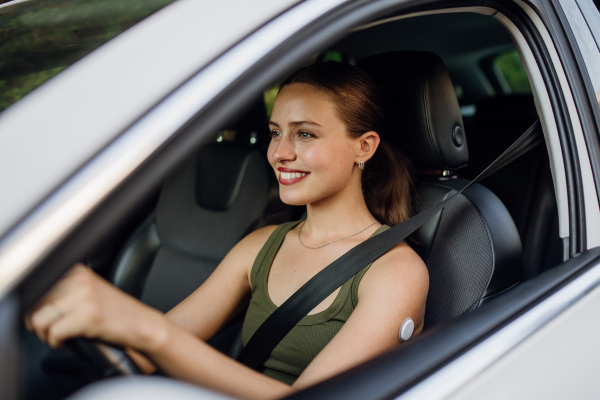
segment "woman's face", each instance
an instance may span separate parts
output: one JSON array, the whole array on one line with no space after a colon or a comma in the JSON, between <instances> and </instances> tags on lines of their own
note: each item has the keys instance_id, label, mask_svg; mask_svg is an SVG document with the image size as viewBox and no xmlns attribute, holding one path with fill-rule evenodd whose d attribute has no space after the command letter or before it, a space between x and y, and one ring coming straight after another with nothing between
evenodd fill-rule
<instances>
[{"instance_id":1,"label":"woman's face","mask_svg":"<svg viewBox=\"0 0 600 400\"><path fill-rule=\"evenodd\" d=\"M268 152L268 159L276 174L280 184L280 197L285 204L302 205L317 202L342 192L351 182L358 152L360 148L360 141L349 137L344 123L336 116L333 103L326 94L311 85L303 84L291 84L282 88L277 96L269 124L272 137Z\"/></svg>"}]
</instances>

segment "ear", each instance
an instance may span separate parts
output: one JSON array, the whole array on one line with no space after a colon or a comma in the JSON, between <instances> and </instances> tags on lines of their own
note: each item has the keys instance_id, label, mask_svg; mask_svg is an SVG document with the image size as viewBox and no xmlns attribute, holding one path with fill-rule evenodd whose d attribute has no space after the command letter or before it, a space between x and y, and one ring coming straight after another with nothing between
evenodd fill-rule
<instances>
[{"instance_id":1,"label":"ear","mask_svg":"<svg viewBox=\"0 0 600 400\"><path fill-rule=\"evenodd\" d=\"M358 140L359 149L357 151L355 163L358 164L360 160L367 162L371 158L372 158L379 145L381 140L378 134L374 131L370 131L363 134Z\"/></svg>"}]
</instances>

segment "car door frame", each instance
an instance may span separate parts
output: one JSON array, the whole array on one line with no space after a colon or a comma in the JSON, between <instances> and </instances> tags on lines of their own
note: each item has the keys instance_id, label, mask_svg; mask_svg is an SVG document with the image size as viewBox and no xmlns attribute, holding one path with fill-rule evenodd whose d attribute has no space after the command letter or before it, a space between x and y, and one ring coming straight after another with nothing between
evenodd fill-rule
<instances>
[{"instance_id":1,"label":"car door frame","mask_svg":"<svg viewBox=\"0 0 600 400\"><path fill-rule=\"evenodd\" d=\"M595 14L584 15L581 9L580 0L542 0L548 17L548 24L551 28L551 32L565 70L577 106L594 175L596 189L600 197L600 141L598 133L598 126L600 126L600 110L596 93L600 93L600 78L598 71L589 69L578 41L585 39L581 36L576 37L576 31L571 25L578 22L573 16L568 17L564 8L568 3L577 5L580 17L585 20L588 30L590 29L590 24L600 24L600 13L597 9ZM600 59L600 51L598 47L600 39L593 32L588 31L589 36L596 42L595 54L588 54L588 58ZM593 84L591 74L595 74L594 79L596 88Z\"/></svg>"}]
</instances>

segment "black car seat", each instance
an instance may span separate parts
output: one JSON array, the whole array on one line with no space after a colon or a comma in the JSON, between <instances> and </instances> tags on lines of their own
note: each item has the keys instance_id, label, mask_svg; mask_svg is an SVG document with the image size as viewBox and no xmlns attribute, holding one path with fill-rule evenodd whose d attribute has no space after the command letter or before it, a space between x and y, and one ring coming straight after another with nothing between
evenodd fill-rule
<instances>
[{"instance_id":1,"label":"black car seat","mask_svg":"<svg viewBox=\"0 0 600 400\"><path fill-rule=\"evenodd\" d=\"M164 183L155 211L130 238L124 247L112 273L112 282L118 287L163 312L168 311L203 283L233 246L253 229L265 210L268 198L268 171L262 156L251 147L213 144L200 150L197 157L190 159Z\"/></svg>"},{"instance_id":2,"label":"black car seat","mask_svg":"<svg viewBox=\"0 0 600 400\"><path fill-rule=\"evenodd\" d=\"M501 201L490 191L477 183L467 190L457 199L431 219L414 234L409 242L424 260L429 270L430 286L425 315L425 329L459 316L517 284L521 277L521 242L513 220ZM420 173L417 188L417 212L425 209L466 185L469 181L455 177L451 172L467 165L469 157L466 137L458 103L453 86L441 58L433 53L408 51L377 54L359 61L357 65L371 75L380 86L389 130L387 139L406 154Z\"/></svg>"},{"instance_id":3,"label":"black car seat","mask_svg":"<svg viewBox=\"0 0 600 400\"><path fill-rule=\"evenodd\" d=\"M562 262L562 244L558 230L558 212L547 149L543 146L539 146L496 173L483 180L482 184L488 188L501 199L515 222L523 244L523 278L528 279L553 266ZM470 165L460 170L461 176L472 179L498 156L538 119L533 96L529 94L516 94L483 99L477 103L473 129L469 131Z\"/></svg>"}]
</instances>

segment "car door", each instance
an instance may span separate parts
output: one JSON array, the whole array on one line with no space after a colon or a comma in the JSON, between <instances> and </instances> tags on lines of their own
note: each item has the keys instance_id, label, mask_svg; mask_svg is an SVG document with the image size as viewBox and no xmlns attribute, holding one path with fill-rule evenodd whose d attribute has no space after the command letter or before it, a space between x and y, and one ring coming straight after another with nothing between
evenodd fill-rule
<instances>
[{"instance_id":1,"label":"car door","mask_svg":"<svg viewBox=\"0 0 600 400\"><path fill-rule=\"evenodd\" d=\"M587 265L585 273L577 277L543 303L549 312L549 303L554 302L557 308L552 318L536 316L545 321L526 339L477 374L472 374L470 382L454 386L455 392L448 390L449 385L432 398L467 399L482 398L558 398L569 397L596 398L598 387L592 372L598 369L598 356L600 349L594 336L590 334L600 328L599 321L595 316L600 305L600 290L598 286L598 243L594 237L598 231L598 225L593 223L588 226L588 250L582 253L580 262ZM597 126L598 110L597 98L599 73L598 30L600 21L597 7L592 1L578 0L561 0L543 4L551 22L547 25L554 31L554 40L567 73L567 77L584 135L577 140L579 161L582 165L582 181L589 161L590 166L589 173L595 178L582 182L586 204L594 204L597 198L592 193L598 189L598 136L591 127ZM596 214L595 205L591 208L585 207L586 214ZM413 398L408 394L402 397ZM513 333L518 328L513 326ZM472 366L477 363L472 359ZM510 325L505 331L511 330Z\"/></svg>"},{"instance_id":2,"label":"car door","mask_svg":"<svg viewBox=\"0 0 600 400\"><path fill-rule=\"evenodd\" d=\"M225 120L242 108L249 99L280 78L315 52L321 51L357 26L386 17L408 18L426 13L474 12L492 15L503 23L514 37L535 87L552 159L554 181L559 207L565 263L508 293L502 299L456 320L399 349L297 394L291 398L343 398L372 399L426 393L447 396L492 365L593 288L596 283L587 273L596 273L599 251L592 248L598 245L598 197L595 183L598 173L592 139L598 135L597 106L590 103L589 92L578 86L577 77L571 79L568 70L579 65L569 63L558 44L561 34L554 25L559 20L549 3L528 4L500 1L436 2L319 0L273 9L252 19L239 17L246 25L216 47L209 58L190 61L177 83L172 82L152 98L131 111L117 127L103 126L102 140L84 156L53 176L53 183L40 189L34 202L24 194L18 219L5 228L0 245L0 277L2 304L9 304L1 313L14 322L17 318L16 307L27 310L61 274L121 218L184 157L208 139ZM0 119L0 131L8 127L34 133L34 125L22 129L27 114L43 108L53 95L50 87L11 110L10 117ZM217 10L206 8L207 21L220 20L230 14L232 4L222 3ZM192 2L181 2L171 15L173 23L191 12ZM12 343L17 324L13 322L6 328L10 332L0 337L3 343ZM45 124L59 131L64 115L56 114ZM450 380L459 365L468 367L459 379ZM557 305L553 299L566 291L572 294ZM201 34L207 37L216 26L207 25ZM182 39L194 31L181 29ZM95 119L89 116L80 122L90 124ZM21 249L27 244L29 251L25 255ZM79 98L70 100L74 107Z\"/></svg>"}]
</instances>

